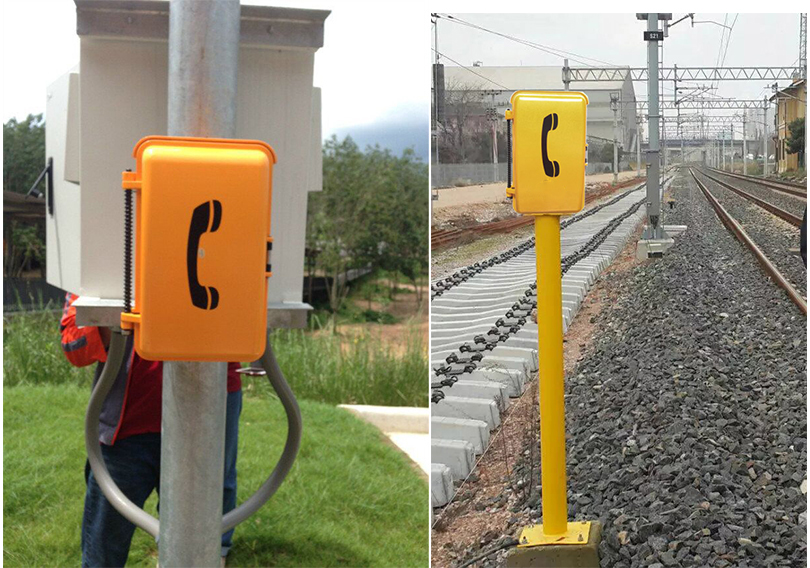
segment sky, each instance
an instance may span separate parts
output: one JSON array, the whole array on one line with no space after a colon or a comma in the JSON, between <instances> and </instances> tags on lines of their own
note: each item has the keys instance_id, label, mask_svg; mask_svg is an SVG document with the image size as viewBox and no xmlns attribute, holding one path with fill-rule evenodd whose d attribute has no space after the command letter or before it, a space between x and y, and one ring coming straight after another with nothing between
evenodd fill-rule
<instances>
[{"instance_id":1,"label":"sky","mask_svg":"<svg viewBox=\"0 0 810 568\"><path fill-rule=\"evenodd\" d=\"M696 13L694 28L688 19L672 27L664 43L664 66L669 67L715 67L722 61L721 40L725 54L724 66L796 66L799 55L799 14L752 14ZM643 67L647 66L646 43L642 40L647 21L638 21L634 13L620 14L476 14L449 12L454 16L489 29L589 58L596 58L610 64ZM498 36L458 24L441 18L438 25L438 51L466 66L472 66L474 61L481 61L484 66L562 66L563 58ZM761 99L772 94L767 81L722 81L714 92L717 96L744 99ZM608 67L603 63L579 57L587 65L571 60L570 66ZM647 87L645 82L633 82L638 97L646 98ZM712 21L734 27L730 32L719 25L699 21ZM666 82L665 93L673 94L673 83ZM726 110L706 113L728 115L738 111ZM687 13L672 13L674 21ZM781 81L780 86L788 85L790 81ZM447 65L456 65L450 61L442 60ZM576 91L576 83L571 83L571 89Z\"/></svg>"},{"instance_id":2,"label":"sky","mask_svg":"<svg viewBox=\"0 0 810 568\"><path fill-rule=\"evenodd\" d=\"M314 84L322 88L323 136L351 134L363 145L382 139L398 153L407 146L416 146L418 155L427 157L429 110L430 74L423 57L413 56L419 47L427 53L430 32L426 10L398 10L396 25L380 25L379 4L347 1L287 0L277 1L243 0L243 4L268 5L333 10L325 23L325 45L315 55ZM5 123L10 117L23 118L30 113L44 112L46 86L74 66L79 61L79 40L76 34L75 6L72 0L3 0L3 63L2 118ZM30 22L26 25L11 25L11 22Z\"/></svg>"}]
</instances>

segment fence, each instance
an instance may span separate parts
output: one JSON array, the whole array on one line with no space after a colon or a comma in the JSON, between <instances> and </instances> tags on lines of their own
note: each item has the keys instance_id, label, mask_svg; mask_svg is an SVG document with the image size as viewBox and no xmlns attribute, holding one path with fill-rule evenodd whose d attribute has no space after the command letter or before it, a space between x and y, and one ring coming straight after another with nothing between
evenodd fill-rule
<instances>
[{"instance_id":1,"label":"fence","mask_svg":"<svg viewBox=\"0 0 810 568\"><path fill-rule=\"evenodd\" d=\"M4 278L3 294L4 298L4 312L35 310L50 306L61 309L66 295L64 291L49 284L43 279L13 278Z\"/></svg>"},{"instance_id":2,"label":"fence","mask_svg":"<svg viewBox=\"0 0 810 568\"><path fill-rule=\"evenodd\" d=\"M506 163L501 163L496 166L490 163L464 163L460 164L431 164L431 188L441 188L494 183L507 181ZM612 163L604 162L587 163L586 175L612 172ZM619 171L625 171L629 169L628 161L622 161L619 165Z\"/></svg>"}]
</instances>

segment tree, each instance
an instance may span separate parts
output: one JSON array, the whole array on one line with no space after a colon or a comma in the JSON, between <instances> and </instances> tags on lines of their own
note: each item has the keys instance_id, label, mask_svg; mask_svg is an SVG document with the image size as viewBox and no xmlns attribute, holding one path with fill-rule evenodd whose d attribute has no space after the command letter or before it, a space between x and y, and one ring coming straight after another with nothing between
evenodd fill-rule
<instances>
[{"instance_id":1,"label":"tree","mask_svg":"<svg viewBox=\"0 0 810 568\"><path fill-rule=\"evenodd\" d=\"M480 124L483 120L483 113L484 105L481 97L482 85L463 83L456 80L449 83L445 89L445 119L441 125L439 145L441 163L466 163L471 161L470 153L476 146L474 139L482 129Z\"/></svg>"},{"instance_id":2,"label":"tree","mask_svg":"<svg viewBox=\"0 0 810 568\"><path fill-rule=\"evenodd\" d=\"M27 193L31 186L45 166L45 122L42 114L30 115L24 120L19 123L14 117L3 125L3 189L21 193Z\"/></svg>"},{"instance_id":3,"label":"tree","mask_svg":"<svg viewBox=\"0 0 810 568\"><path fill-rule=\"evenodd\" d=\"M318 251L317 264L329 281L328 292L330 310L336 315L348 292L345 274L351 268L357 268L364 255L361 251L364 227L360 219L365 209L364 198L365 179L363 154L349 136L340 142L334 135L323 145L323 191L312 196L312 204L308 211L308 244L311 249ZM335 317L331 327L335 331Z\"/></svg>"},{"instance_id":4,"label":"tree","mask_svg":"<svg viewBox=\"0 0 810 568\"><path fill-rule=\"evenodd\" d=\"M329 281L328 293L330 310L336 316L349 292L344 275L350 269L383 269L391 274L389 295L393 295L396 279L392 277L397 273L403 274L416 285L417 299L421 302L421 291L416 283L427 270L428 254L428 178L427 165L420 162L409 148L399 158L377 146L361 151L349 136L340 142L335 136L324 143L323 191L310 196L307 242L309 249L318 251L317 266ZM336 330L334 316L331 329Z\"/></svg>"},{"instance_id":5,"label":"tree","mask_svg":"<svg viewBox=\"0 0 810 568\"><path fill-rule=\"evenodd\" d=\"M10 237L4 255L4 275L11 278L17 278L22 277L25 271L34 268L33 263L39 263L41 268L44 267L45 253L45 245L39 226L11 221L5 233Z\"/></svg>"},{"instance_id":6,"label":"tree","mask_svg":"<svg viewBox=\"0 0 810 568\"><path fill-rule=\"evenodd\" d=\"M45 122L42 114L30 115L22 121L12 118L3 125L3 190L26 194L45 166ZM44 240L44 224L40 221L33 225L20 223L5 218L6 224L4 231L4 275L10 277L20 277L24 272L33 268L39 263L44 276L45 245Z\"/></svg>"},{"instance_id":7,"label":"tree","mask_svg":"<svg viewBox=\"0 0 810 568\"><path fill-rule=\"evenodd\" d=\"M805 167L805 118L801 117L793 121L788 125L789 131L789 135L786 140L787 150L788 154L799 154L799 167Z\"/></svg>"}]
</instances>

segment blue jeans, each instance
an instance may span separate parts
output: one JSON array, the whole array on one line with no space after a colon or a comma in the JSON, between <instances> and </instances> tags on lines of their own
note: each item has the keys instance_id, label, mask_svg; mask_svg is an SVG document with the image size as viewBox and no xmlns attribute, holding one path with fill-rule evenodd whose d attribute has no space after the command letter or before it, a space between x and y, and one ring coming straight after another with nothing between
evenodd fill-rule
<instances>
[{"instance_id":1,"label":"blue jeans","mask_svg":"<svg viewBox=\"0 0 810 568\"><path fill-rule=\"evenodd\" d=\"M95 567L123 567L127 559L135 526L124 518L105 498L87 464L85 468L86 490L82 528L82 566L86 568ZM159 491L160 469L160 434L150 433L132 436L116 442L113 446L102 445L102 453L111 477L129 499L141 508L153 490ZM236 507L236 464L239 418L242 407L242 390L227 395L224 486L223 491L223 511L227 512ZM222 535L222 557L226 556L232 544L233 529Z\"/></svg>"}]
</instances>

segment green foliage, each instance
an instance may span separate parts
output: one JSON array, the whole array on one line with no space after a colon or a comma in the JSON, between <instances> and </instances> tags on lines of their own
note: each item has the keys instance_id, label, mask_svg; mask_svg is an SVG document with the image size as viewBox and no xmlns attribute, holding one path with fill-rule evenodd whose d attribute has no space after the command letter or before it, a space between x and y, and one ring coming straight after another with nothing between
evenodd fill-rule
<instances>
[{"instance_id":1,"label":"green foliage","mask_svg":"<svg viewBox=\"0 0 810 568\"><path fill-rule=\"evenodd\" d=\"M786 140L787 150L788 154L799 154L799 163L800 167L804 167L805 135L805 118L801 117L793 121L788 125L789 131L789 135Z\"/></svg>"},{"instance_id":2,"label":"green foliage","mask_svg":"<svg viewBox=\"0 0 810 568\"><path fill-rule=\"evenodd\" d=\"M377 337L365 334L347 340L329 333L312 334L298 330L275 330L271 336L274 352L296 397L334 404L364 404L398 406L426 406L428 401L425 379L429 370L424 340L417 327L405 332L396 350ZM271 388L265 377L243 377L244 392L261 396L272 396Z\"/></svg>"},{"instance_id":3,"label":"green foliage","mask_svg":"<svg viewBox=\"0 0 810 568\"><path fill-rule=\"evenodd\" d=\"M606 142L600 146L598 151L594 153L594 157L589 157L589 161L594 162L599 162L613 164L613 142ZM623 155L623 148L619 145L617 154L618 158L618 162L621 162Z\"/></svg>"},{"instance_id":4,"label":"green foliage","mask_svg":"<svg viewBox=\"0 0 810 568\"><path fill-rule=\"evenodd\" d=\"M379 431L344 410L320 403L302 401L300 405L305 426L299 456L288 478L268 504L236 529L228 564L235 566L425 566L428 561L428 489L405 457L382 440ZM85 463L83 416L90 391L66 385L5 387L3 395L4 457L3 563L7 566L78 566L80 562L80 528L85 487L83 475ZM241 418L238 460L238 502L244 501L265 479L282 450L286 433L286 418L278 401L246 398ZM154 567L158 552L153 538L136 529L128 565ZM156 515L156 497L154 492L144 508Z\"/></svg>"},{"instance_id":5,"label":"green foliage","mask_svg":"<svg viewBox=\"0 0 810 568\"><path fill-rule=\"evenodd\" d=\"M71 365L62 352L59 328L60 311L43 311L4 316L3 337L3 382L4 386L17 385L90 385L94 367L77 368Z\"/></svg>"},{"instance_id":6,"label":"green foliage","mask_svg":"<svg viewBox=\"0 0 810 568\"><path fill-rule=\"evenodd\" d=\"M11 220L5 230L9 236L4 257L4 276L15 278L21 277L24 271L34 268L36 263L40 267L44 266L45 256L44 227L40 222L35 225L21 223L15 220Z\"/></svg>"},{"instance_id":7,"label":"green foliage","mask_svg":"<svg viewBox=\"0 0 810 568\"><path fill-rule=\"evenodd\" d=\"M45 166L45 122L42 114L30 115L24 120L19 123L14 117L3 125L3 189L26 194L35 180Z\"/></svg>"},{"instance_id":8,"label":"green foliage","mask_svg":"<svg viewBox=\"0 0 810 568\"><path fill-rule=\"evenodd\" d=\"M340 276L350 269L380 268L401 273L414 281L427 270L428 254L428 189L427 166L418 160L412 150L405 150L400 158L377 146L362 152L349 136L340 141L334 136L324 143L323 170L323 191L311 195L308 211L307 245L318 252L316 267L332 281L329 290L330 308L334 314L338 312L348 292L345 284L340 281Z\"/></svg>"}]
</instances>

